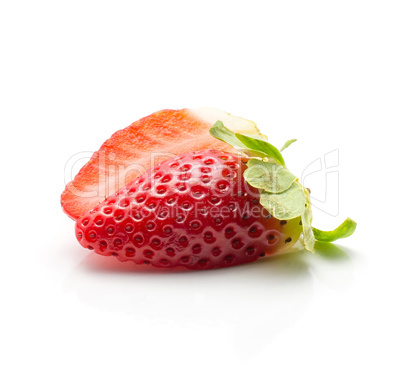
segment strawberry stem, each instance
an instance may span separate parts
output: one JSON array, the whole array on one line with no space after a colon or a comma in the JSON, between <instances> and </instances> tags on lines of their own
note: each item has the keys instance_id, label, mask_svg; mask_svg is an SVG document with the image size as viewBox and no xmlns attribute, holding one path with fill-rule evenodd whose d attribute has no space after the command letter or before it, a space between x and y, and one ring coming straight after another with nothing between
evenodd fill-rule
<instances>
[{"instance_id":1,"label":"strawberry stem","mask_svg":"<svg viewBox=\"0 0 402 367\"><path fill-rule=\"evenodd\" d=\"M348 218L339 226L331 231L323 231L312 227L312 208L309 190L303 187L298 180L286 169L284 159L281 152L297 139L288 140L280 150L266 141L231 131L219 120L210 128L210 134L216 138L227 143L251 159L247 163L248 167L244 173L244 179L252 186L261 190L260 204L279 220L286 220L300 217L303 227L303 244L307 250L314 252L315 241L330 242L350 236L356 228L356 222Z\"/></svg>"}]
</instances>

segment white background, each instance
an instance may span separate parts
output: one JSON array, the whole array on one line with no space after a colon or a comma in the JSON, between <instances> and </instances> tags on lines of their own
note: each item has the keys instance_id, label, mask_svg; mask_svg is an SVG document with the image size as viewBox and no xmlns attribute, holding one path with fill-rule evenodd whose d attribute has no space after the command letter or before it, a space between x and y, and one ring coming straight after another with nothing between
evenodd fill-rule
<instances>
[{"instance_id":1,"label":"white background","mask_svg":"<svg viewBox=\"0 0 402 367\"><path fill-rule=\"evenodd\" d=\"M398 127L402 121L402 6L400 1L125 1L1 1L0 20L1 220L1 244L0 361L2 366L264 366L339 366L372 365L401 366L402 360L400 350L402 321L401 282L402 278L400 133ZM349 215L359 223L355 236L338 242L341 250L325 254L299 253L232 268L200 272L154 271L119 263L115 258L102 258L81 248L74 237L74 223L62 213L58 199L65 185L64 165L74 153L96 150L113 132L159 109L203 106L216 107L257 122L276 146L291 138L300 139L284 154L290 168L300 176L310 164L333 150L339 150L339 190L328 190L326 211L333 211L334 195L339 203L339 213L333 216L315 208L314 226L329 230ZM325 169L308 177L313 196L325 200Z\"/></svg>"}]
</instances>

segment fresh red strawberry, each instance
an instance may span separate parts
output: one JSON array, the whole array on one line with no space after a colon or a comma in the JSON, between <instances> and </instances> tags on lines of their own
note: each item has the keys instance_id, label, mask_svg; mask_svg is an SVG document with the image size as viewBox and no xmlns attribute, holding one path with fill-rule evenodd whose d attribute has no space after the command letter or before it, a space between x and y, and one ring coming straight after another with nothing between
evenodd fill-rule
<instances>
[{"instance_id":1,"label":"fresh red strawberry","mask_svg":"<svg viewBox=\"0 0 402 367\"><path fill-rule=\"evenodd\" d=\"M198 109L164 110L152 114L139 120L124 129L118 131L100 147L98 151L94 153L90 160L67 186L61 196L61 203L65 213L75 220L94 207L108 197L158 163L172 156L192 150L211 149L222 149L234 152L233 148L211 136L209 130L216 120L221 120L234 131L263 137L253 122L226 113L217 109L205 108Z\"/></svg>"},{"instance_id":2,"label":"fresh red strawberry","mask_svg":"<svg viewBox=\"0 0 402 367\"><path fill-rule=\"evenodd\" d=\"M193 116L188 118L189 110L163 111L145 118L139 126L135 124L117 133L107 141L67 187L62 196L62 204L66 212L74 218L82 215L76 222L76 235L82 246L106 256L112 255L123 261L130 260L138 264L150 264L161 267L183 266L194 269L203 269L228 266L254 261L260 257L286 252L293 249L298 240L308 250L314 252L315 241L328 242L349 236L355 231L356 223L349 218L333 231L322 231L312 227L312 206L310 202L310 193L287 168L281 152L296 140L288 140L280 151L265 140L230 130L221 121L217 121L209 131L211 136L205 136L205 129L216 114L216 110L204 110L204 126L194 127L200 122ZM156 146L170 152L182 152L179 156L165 160L141 175L128 173L125 164L139 164L149 168L151 162L134 146L137 142L143 150L144 144L140 138L149 138L152 127L161 130L162 146L151 140L144 150L150 154ZM112 160L107 162L106 168L99 166L100 155L111 151L119 167L123 165L124 170L109 177L111 172L117 172ZM228 122L235 130L244 132L243 121L248 132L250 121L224 115ZM89 199L72 193L72 187L91 188L99 195L94 199ZM190 131L182 141L173 136L179 124L188 123ZM119 187L125 186L101 203L95 204L107 192L98 186L111 184L112 192ZM210 145L214 149L218 143L219 150L188 151L190 145L195 148ZM101 171L107 175L106 179L97 177ZM251 122L252 130L259 132ZM242 155L232 153L234 149ZM169 144L176 144L172 149Z\"/></svg>"},{"instance_id":3,"label":"fresh red strawberry","mask_svg":"<svg viewBox=\"0 0 402 367\"><path fill-rule=\"evenodd\" d=\"M165 160L154 169L141 176L88 212L76 224L76 235L82 246L102 255L113 255L122 261L131 260L138 264L151 264L158 267L172 267L181 265L193 269L203 269L229 266L254 261L261 257L286 251L296 243L302 231L300 217L289 220L278 220L260 205L260 190L249 185L243 177L248 159L241 159L238 155L214 150L204 150L195 152L187 152L174 159Z\"/></svg>"}]
</instances>

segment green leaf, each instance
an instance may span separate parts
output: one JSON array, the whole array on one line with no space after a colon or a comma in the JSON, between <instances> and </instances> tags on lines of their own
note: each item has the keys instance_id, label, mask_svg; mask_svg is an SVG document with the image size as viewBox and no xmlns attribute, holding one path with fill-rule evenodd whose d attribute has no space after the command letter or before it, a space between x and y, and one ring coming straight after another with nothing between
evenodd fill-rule
<instances>
[{"instance_id":1,"label":"green leaf","mask_svg":"<svg viewBox=\"0 0 402 367\"><path fill-rule=\"evenodd\" d=\"M236 148L247 148L235 135L235 133L225 127L222 121L217 121L211 128L209 131L211 135L220 140L223 141Z\"/></svg>"},{"instance_id":2,"label":"green leaf","mask_svg":"<svg viewBox=\"0 0 402 367\"><path fill-rule=\"evenodd\" d=\"M242 153L248 156L249 157L257 157L265 159L267 158L266 154L260 151L255 150L247 148L236 147L237 150Z\"/></svg>"},{"instance_id":3,"label":"green leaf","mask_svg":"<svg viewBox=\"0 0 402 367\"><path fill-rule=\"evenodd\" d=\"M303 229L303 241L306 249L313 252L316 241L327 243L350 236L354 231L356 227L356 222L348 218L337 228L332 231L321 231L311 226L312 218L312 211L309 193L285 167L285 163L281 152L297 140L295 139L288 140L283 146L280 151L275 147L267 142L254 137L233 132L224 126L221 121L217 121L210 130L211 135L220 140L225 142L251 158L256 157L262 158L264 160L250 159L248 163L248 167L244 173L244 177L250 185L262 190L260 200L261 205L267 209L274 217L280 220L286 220L301 217Z\"/></svg>"},{"instance_id":4,"label":"green leaf","mask_svg":"<svg viewBox=\"0 0 402 367\"><path fill-rule=\"evenodd\" d=\"M339 239L348 237L348 236L352 235L355 230L357 223L350 218L347 218L344 222L335 229L331 231L323 231L313 228L314 235L317 240L323 242L332 242Z\"/></svg>"},{"instance_id":5,"label":"green leaf","mask_svg":"<svg viewBox=\"0 0 402 367\"><path fill-rule=\"evenodd\" d=\"M297 182L293 182L289 189L281 193L277 194L264 191L261 193L260 202L263 207L271 214L276 218L282 220L287 220L295 218L300 216L304 211L306 202L306 198L302 188Z\"/></svg>"},{"instance_id":6,"label":"green leaf","mask_svg":"<svg viewBox=\"0 0 402 367\"><path fill-rule=\"evenodd\" d=\"M308 197L306 195L307 205L301 217L302 221L303 231L303 240L305 248L309 251L314 252L315 239L311 224L312 220L312 214L311 205ZM308 195L307 193L304 194Z\"/></svg>"},{"instance_id":7,"label":"green leaf","mask_svg":"<svg viewBox=\"0 0 402 367\"><path fill-rule=\"evenodd\" d=\"M288 170L279 164L270 162L266 162L256 159L250 159L247 164L248 166L243 175L247 182L252 186L256 188L262 189L270 193L280 193L288 189L297 178Z\"/></svg>"},{"instance_id":8,"label":"green leaf","mask_svg":"<svg viewBox=\"0 0 402 367\"><path fill-rule=\"evenodd\" d=\"M266 158L266 153L246 147L236 136L234 132L227 128L223 125L222 121L217 121L211 128L209 132L213 136L218 139L230 145L242 153L246 154L246 155L255 157Z\"/></svg>"},{"instance_id":9,"label":"green leaf","mask_svg":"<svg viewBox=\"0 0 402 367\"><path fill-rule=\"evenodd\" d=\"M257 139L236 132L235 136L244 146L250 149L265 153L267 157L271 157L284 166L285 164L284 160L281 154L278 149L269 143L265 141Z\"/></svg>"},{"instance_id":10,"label":"green leaf","mask_svg":"<svg viewBox=\"0 0 402 367\"><path fill-rule=\"evenodd\" d=\"M223 121L218 121L210 128L210 134L216 138L227 143L235 148L241 152L251 157L272 158L278 162L283 165L285 164L282 156L280 152L274 146L263 140L258 139L254 137L249 136L237 133L235 133L224 126Z\"/></svg>"},{"instance_id":11,"label":"green leaf","mask_svg":"<svg viewBox=\"0 0 402 367\"><path fill-rule=\"evenodd\" d=\"M293 143L297 141L297 139L292 139L285 142L285 143L280 150L280 152L281 152L288 147Z\"/></svg>"}]
</instances>

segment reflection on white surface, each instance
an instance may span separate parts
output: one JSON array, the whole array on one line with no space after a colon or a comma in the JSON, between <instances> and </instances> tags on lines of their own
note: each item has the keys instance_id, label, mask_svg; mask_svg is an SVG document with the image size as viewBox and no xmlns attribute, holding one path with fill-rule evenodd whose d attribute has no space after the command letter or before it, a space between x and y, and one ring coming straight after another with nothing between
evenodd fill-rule
<instances>
[{"instance_id":1,"label":"reflection on white surface","mask_svg":"<svg viewBox=\"0 0 402 367\"><path fill-rule=\"evenodd\" d=\"M233 338L232 342L235 352L242 359L260 350L281 332L295 324L302 316L312 300L314 283L313 274L317 273L327 283L338 289L348 285L352 273L350 258L343 251L335 256L313 256L304 252L260 260L254 263L229 268L203 271L195 271L168 269L160 269L119 262L114 258L107 258L91 253L73 269L64 283L64 291L74 292L80 301L89 306L108 313L123 313L142 323L183 328L183 332L189 328L198 328L225 329ZM325 268L331 263L336 264L331 268L332 276L326 276ZM343 279L341 283L335 281L332 279Z\"/></svg>"},{"instance_id":2,"label":"reflection on white surface","mask_svg":"<svg viewBox=\"0 0 402 367\"><path fill-rule=\"evenodd\" d=\"M343 246L335 246L331 244L322 244L318 242L315 246L316 251L315 255L309 257L309 265L313 274L319 283L324 286L333 290L337 290L339 291L350 287L354 279L354 273L351 258L353 252L349 249L346 250Z\"/></svg>"}]
</instances>

